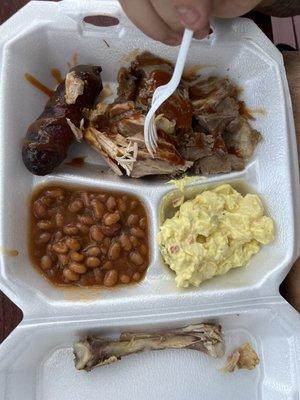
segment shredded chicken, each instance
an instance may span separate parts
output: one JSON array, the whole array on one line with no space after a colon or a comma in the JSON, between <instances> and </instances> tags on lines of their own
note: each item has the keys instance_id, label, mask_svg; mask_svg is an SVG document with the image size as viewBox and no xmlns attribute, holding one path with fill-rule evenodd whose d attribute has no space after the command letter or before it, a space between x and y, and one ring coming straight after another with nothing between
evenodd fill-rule
<instances>
[{"instance_id":1,"label":"shredded chicken","mask_svg":"<svg viewBox=\"0 0 300 400\"><path fill-rule=\"evenodd\" d=\"M255 368L260 362L259 358L257 354L250 343L246 341L246 343L234 350L234 352L229 356L225 365L221 370L223 372L233 372L236 368L241 369L246 369L251 370Z\"/></svg>"},{"instance_id":2,"label":"shredded chicken","mask_svg":"<svg viewBox=\"0 0 300 400\"><path fill-rule=\"evenodd\" d=\"M79 128L75 126L75 124L68 118L66 118L68 124L77 141L79 142L82 140L83 136L84 123L84 119L83 118L81 119Z\"/></svg>"},{"instance_id":3,"label":"shredded chicken","mask_svg":"<svg viewBox=\"0 0 300 400\"><path fill-rule=\"evenodd\" d=\"M220 326L211 324L202 323L197 325L190 325L182 328L161 332L125 332L121 334L118 340L111 340L100 337L89 337L82 341L75 343L73 347L75 358L75 367L79 370L84 370L89 371L95 367L109 364L121 359L122 357L145 351L171 349L188 349L202 352L215 358L221 358L224 354L224 344Z\"/></svg>"},{"instance_id":4,"label":"shredded chicken","mask_svg":"<svg viewBox=\"0 0 300 400\"><path fill-rule=\"evenodd\" d=\"M92 123L100 116L105 115L106 111L109 106L109 105L102 103L98 103L95 108L90 110L86 109L84 109L84 114L86 119L90 121L90 123Z\"/></svg>"},{"instance_id":5,"label":"shredded chicken","mask_svg":"<svg viewBox=\"0 0 300 400\"><path fill-rule=\"evenodd\" d=\"M126 138L118 133L109 133L101 132L90 126L85 132L85 140L102 155L116 174L123 175L122 168L127 175L136 178L148 175L159 175L185 172L191 165L189 161L184 161L176 151L175 147L171 144L161 140L154 159L147 151L142 137L138 135L133 137Z\"/></svg>"},{"instance_id":6,"label":"shredded chicken","mask_svg":"<svg viewBox=\"0 0 300 400\"><path fill-rule=\"evenodd\" d=\"M109 164L117 175L122 175L122 172L118 166L122 167L125 171L128 176L131 174L134 164L137 158L138 147L137 143L131 141L116 133L114 136L99 131L91 127L86 130L85 135L85 139L97 150L104 156L106 160L110 159Z\"/></svg>"},{"instance_id":7,"label":"shredded chicken","mask_svg":"<svg viewBox=\"0 0 300 400\"><path fill-rule=\"evenodd\" d=\"M116 160L119 165L123 167L125 171L128 176L130 175L133 169L133 166L137 159L138 150L138 146L137 143L129 142L129 143L125 150L124 149L124 154L121 156L116 156Z\"/></svg>"}]
</instances>

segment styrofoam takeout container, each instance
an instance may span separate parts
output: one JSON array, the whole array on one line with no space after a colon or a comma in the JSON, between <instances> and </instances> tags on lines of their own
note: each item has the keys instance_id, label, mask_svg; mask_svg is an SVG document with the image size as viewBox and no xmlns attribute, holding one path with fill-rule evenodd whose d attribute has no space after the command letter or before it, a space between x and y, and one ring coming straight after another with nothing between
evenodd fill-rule
<instances>
[{"instance_id":1,"label":"styrofoam takeout container","mask_svg":"<svg viewBox=\"0 0 300 400\"><path fill-rule=\"evenodd\" d=\"M84 145L74 145L69 157L86 156L87 165L80 169L65 165L46 177L33 176L23 166L20 149L27 127L42 111L47 98L24 80L24 73L29 72L50 86L55 85L49 71L55 67L66 73L73 54L78 53L79 62L102 65L104 82L115 83L118 70L138 53L145 49L175 62L178 49L165 46L146 37L129 22L116 1L102 0L64 0L60 3L32 1L0 28L0 123L1 143L0 198L1 210L0 241L1 249L17 249L20 256L12 258L5 251L1 252L0 288L23 310L24 320L0 348L0 398L5 400L26 399L95 399L100 397L119 399L152 399L156 397L167 399L198 399L200 394L206 399L297 399L300 385L300 322L296 312L279 296L279 285L300 252L299 241L299 182L295 135L290 97L281 55L252 21L241 19L213 22L214 34L202 41L193 41L188 58L188 65L200 65L203 75L227 75L243 89L242 96L250 109L265 109L265 115L259 114L253 124L263 135L264 139L244 171L211 177L192 183L198 190L227 181L243 192L251 191L259 193L263 198L268 212L276 221L276 241L262 248L247 268L240 268L206 282L197 289L180 290L175 287L172 273L163 265L155 240L159 225L159 210L163 196L174 189L161 180L133 180L114 176L96 153ZM27 252L28 198L37 185L48 182L74 184L136 193L144 202L149 214L150 224L151 262L145 279L138 285L110 290L60 290L51 285L31 266ZM189 351L161 352L129 357L118 363L87 374L74 370L70 347L74 339L85 333L98 331L109 336L123 329L152 329L206 320L220 322L224 328L228 351L250 339L260 356L262 362L254 372L240 371L227 377L216 371L224 361L215 361ZM81 23L84 15L111 15L119 19L119 25L100 28Z\"/></svg>"}]
</instances>

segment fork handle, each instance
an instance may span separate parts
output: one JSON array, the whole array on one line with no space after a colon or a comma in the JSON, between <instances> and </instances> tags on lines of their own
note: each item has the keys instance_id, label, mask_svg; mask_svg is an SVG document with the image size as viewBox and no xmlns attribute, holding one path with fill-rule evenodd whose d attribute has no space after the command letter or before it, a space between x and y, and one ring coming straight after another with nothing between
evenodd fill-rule
<instances>
[{"instance_id":1,"label":"fork handle","mask_svg":"<svg viewBox=\"0 0 300 400\"><path fill-rule=\"evenodd\" d=\"M176 86L178 86L182 76L183 71L186 61L187 54L189 50L190 45L193 35L194 31L187 29L185 29L181 45L179 51L174 71L171 81L169 83L175 84L176 82Z\"/></svg>"},{"instance_id":2,"label":"fork handle","mask_svg":"<svg viewBox=\"0 0 300 400\"><path fill-rule=\"evenodd\" d=\"M179 84L182 76L182 75L186 60L187 55L190 45L191 40L193 36L193 31L189 30L190 29L185 29L180 49L178 54L176 63L173 74L171 79L167 84L157 88L153 95L152 101L152 105L154 104L156 100L159 96L159 90L160 88L164 90L165 90L165 87L176 86L176 89Z\"/></svg>"}]
</instances>

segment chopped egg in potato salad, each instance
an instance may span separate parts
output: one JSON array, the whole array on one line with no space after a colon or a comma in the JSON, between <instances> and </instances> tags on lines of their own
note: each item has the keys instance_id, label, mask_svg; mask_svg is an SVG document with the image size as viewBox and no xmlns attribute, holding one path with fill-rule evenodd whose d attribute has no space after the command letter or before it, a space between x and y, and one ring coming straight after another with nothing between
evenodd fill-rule
<instances>
[{"instance_id":1,"label":"chopped egg in potato salad","mask_svg":"<svg viewBox=\"0 0 300 400\"><path fill-rule=\"evenodd\" d=\"M198 195L194 199L185 201L173 217L167 220L161 225L158 240L160 251L165 262L176 274L175 280L178 287L199 286L202 282L215 276L227 273L232 268L246 266L252 256L260 250L261 245L271 243L274 239L274 225L272 219L264 215L264 209L258 194L247 194L243 196L227 183L211 190L207 190Z\"/></svg>"}]
</instances>

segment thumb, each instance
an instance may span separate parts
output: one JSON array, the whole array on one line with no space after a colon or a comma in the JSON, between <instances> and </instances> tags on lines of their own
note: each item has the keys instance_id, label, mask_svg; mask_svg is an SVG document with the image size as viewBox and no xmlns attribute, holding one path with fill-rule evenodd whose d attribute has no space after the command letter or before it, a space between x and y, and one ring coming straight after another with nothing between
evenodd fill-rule
<instances>
[{"instance_id":1,"label":"thumb","mask_svg":"<svg viewBox=\"0 0 300 400\"><path fill-rule=\"evenodd\" d=\"M174 4L175 10L178 16L179 20L184 27L193 30L195 33L202 32L207 29L208 24L209 26L210 4L211 2L208 0L174 0Z\"/></svg>"}]
</instances>

